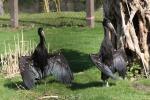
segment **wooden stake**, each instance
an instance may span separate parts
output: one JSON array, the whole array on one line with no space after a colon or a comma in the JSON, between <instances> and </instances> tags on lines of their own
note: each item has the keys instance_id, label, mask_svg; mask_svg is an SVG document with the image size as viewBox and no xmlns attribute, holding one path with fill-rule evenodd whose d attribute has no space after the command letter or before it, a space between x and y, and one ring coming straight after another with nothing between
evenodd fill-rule
<instances>
[{"instance_id":1,"label":"wooden stake","mask_svg":"<svg viewBox=\"0 0 150 100\"><path fill-rule=\"evenodd\" d=\"M94 0L86 0L86 7L87 5L86 16L87 24L90 28L94 28L94 18L95 20L94 13Z\"/></svg>"}]
</instances>

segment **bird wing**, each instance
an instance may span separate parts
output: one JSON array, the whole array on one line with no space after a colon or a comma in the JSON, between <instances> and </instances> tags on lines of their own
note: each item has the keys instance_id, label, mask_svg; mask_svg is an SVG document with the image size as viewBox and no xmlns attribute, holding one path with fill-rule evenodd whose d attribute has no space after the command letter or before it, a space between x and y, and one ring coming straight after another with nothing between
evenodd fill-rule
<instances>
[{"instance_id":1,"label":"bird wing","mask_svg":"<svg viewBox=\"0 0 150 100\"><path fill-rule=\"evenodd\" d=\"M116 79L110 68L106 65L102 63L100 59L98 54L91 54L90 56L92 61L100 71L101 71L106 75L112 78L112 79Z\"/></svg>"},{"instance_id":2,"label":"bird wing","mask_svg":"<svg viewBox=\"0 0 150 100\"><path fill-rule=\"evenodd\" d=\"M57 54L53 54L53 57L50 57L48 60L48 66L46 68L46 72L47 70L46 74L48 75L51 74L59 81L65 84L71 84L71 83L73 79L73 73L72 73L67 61L63 55L64 54L58 53Z\"/></svg>"},{"instance_id":3,"label":"bird wing","mask_svg":"<svg viewBox=\"0 0 150 100\"><path fill-rule=\"evenodd\" d=\"M19 67L21 76L22 76L23 82L27 89L29 89L33 88L38 78L39 80L41 77L41 72L36 69L33 67L33 63L30 58L30 56L23 56L18 59L19 63Z\"/></svg>"},{"instance_id":4,"label":"bird wing","mask_svg":"<svg viewBox=\"0 0 150 100\"><path fill-rule=\"evenodd\" d=\"M119 74L121 76L124 78L125 77L127 68L126 67L126 63L124 57L122 56L123 55L117 52L113 55L113 64L112 65L113 69L115 69Z\"/></svg>"}]
</instances>

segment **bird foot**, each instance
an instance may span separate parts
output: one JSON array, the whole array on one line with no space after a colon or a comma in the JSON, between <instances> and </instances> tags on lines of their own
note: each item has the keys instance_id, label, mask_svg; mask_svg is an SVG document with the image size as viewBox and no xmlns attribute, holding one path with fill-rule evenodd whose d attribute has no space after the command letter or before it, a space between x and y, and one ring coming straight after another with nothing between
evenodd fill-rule
<instances>
[{"instance_id":1,"label":"bird foot","mask_svg":"<svg viewBox=\"0 0 150 100\"><path fill-rule=\"evenodd\" d=\"M109 83L107 81L106 83L106 87L109 87Z\"/></svg>"},{"instance_id":2,"label":"bird foot","mask_svg":"<svg viewBox=\"0 0 150 100\"><path fill-rule=\"evenodd\" d=\"M110 87L108 82L104 82L104 85L102 86L106 87Z\"/></svg>"}]
</instances>

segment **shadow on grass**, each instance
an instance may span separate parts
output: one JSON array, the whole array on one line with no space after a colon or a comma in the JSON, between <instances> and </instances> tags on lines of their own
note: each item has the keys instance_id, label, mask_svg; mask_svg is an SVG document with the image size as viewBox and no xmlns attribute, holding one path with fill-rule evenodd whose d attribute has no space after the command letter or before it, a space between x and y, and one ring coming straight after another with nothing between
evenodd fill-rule
<instances>
[{"instance_id":1,"label":"shadow on grass","mask_svg":"<svg viewBox=\"0 0 150 100\"><path fill-rule=\"evenodd\" d=\"M17 90L19 89L24 90L28 90L24 84L23 81L18 81L12 82L14 81L9 81L3 85L5 86L3 87L6 87L10 89ZM54 79L52 79L48 81L43 78L44 79L42 79L36 83L35 87L38 85L42 85L46 83L50 84L51 83L57 83L59 82Z\"/></svg>"},{"instance_id":2,"label":"shadow on grass","mask_svg":"<svg viewBox=\"0 0 150 100\"><path fill-rule=\"evenodd\" d=\"M25 21L25 20L19 20L20 24L23 26L28 26L29 25L30 28L30 24L40 25L40 26L61 27L61 25L55 25L55 24L43 23L43 22L38 22L38 21L30 21L30 20L29 21ZM5 18L0 18L0 21L5 21L6 22L1 24L1 27L11 26L11 25L8 25L8 24L11 24L9 23L9 19L5 19ZM8 23L8 24L7 24Z\"/></svg>"},{"instance_id":3,"label":"shadow on grass","mask_svg":"<svg viewBox=\"0 0 150 100\"><path fill-rule=\"evenodd\" d=\"M25 87L22 81L14 82L10 81L6 83L5 82L4 87L8 87L7 88L16 90L25 88Z\"/></svg>"},{"instance_id":4,"label":"shadow on grass","mask_svg":"<svg viewBox=\"0 0 150 100\"><path fill-rule=\"evenodd\" d=\"M65 88L70 88L72 90L84 89L88 88L97 87L105 87L103 82L102 81L98 82L96 80L96 82L82 83L77 83L73 82L72 85L73 86L69 86L65 85L68 86ZM14 82L10 81L12 82L8 82L4 84L4 87L6 87L10 89L17 90L29 90L27 89L26 89L22 81ZM51 83L60 83L58 81L54 80L46 81L48 82L41 80L43 81L41 81L37 83L36 84L35 88L37 85L42 85L46 83L50 84ZM109 83L109 86L113 86L116 84L114 83Z\"/></svg>"},{"instance_id":5,"label":"shadow on grass","mask_svg":"<svg viewBox=\"0 0 150 100\"><path fill-rule=\"evenodd\" d=\"M98 82L96 80L96 82L82 83L73 83L71 87L72 90L83 89L94 87L105 87L104 83L102 81ZM114 83L109 83L109 86L114 86L116 84Z\"/></svg>"},{"instance_id":6,"label":"shadow on grass","mask_svg":"<svg viewBox=\"0 0 150 100\"><path fill-rule=\"evenodd\" d=\"M29 20L19 20L20 24L20 25L25 26L31 25L31 24L43 26L54 27L59 27L57 28L65 26L71 27L74 26L84 27L87 25L82 22L79 21L84 21L85 23L85 21L81 19L77 19L67 18L66 19L61 17L58 18L52 19L49 21L49 23L42 21L44 22ZM3 23L2 22L1 27L11 26L9 24L9 19L4 18L0 18L0 21L5 21L5 23ZM81 23L74 23L78 21ZM44 19L40 19L38 20L42 20ZM46 19L49 20L49 18Z\"/></svg>"},{"instance_id":7,"label":"shadow on grass","mask_svg":"<svg viewBox=\"0 0 150 100\"><path fill-rule=\"evenodd\" d=\"M55 27L59 27L68 26L69 27L74 26L85 27L86 26L86 22L85 18L81 18L71 17L56 17L58 18L54 18L50 19L52 18L47 18L47 19L49 23L36 21L30 20L24 20L20 19L19 21L21 24L21 25L25 26L31 24L39 25L42 26L40 25L44 26ZM8 23L10 20L11 19L5 18L0 18L1 21L6 21ZM2 27L10 26L11 25L2 24ZM97 23L102 23L102 21L94 21ZM44 19L40 19L38 20L42 20Z\"/></svg>"},{"instance_id":8,"label":"shadow on grass","mask_svg":"<svg viewBox=\"0 0 150 100\"><path fill-rule=\"evenodd\" d=\"M92 67L93 65L94 67L94 65L91 60L89 54L88 54L81 52L73 50L66 49L62 49L61 51L64 55L66 58L73 73L80 72L84 71Z\"/></svg>"},{"instance_id":9,"label":"shadow on grass","mask_svg":"<svg viewBox=\"0 0 150 100\"><path fill-rule=\"evenodd\" d=\"M91 61L89 54L88 54L81 52L73 50L63 49L61 51L64 55L66 58L73 73L80 72L84 71L92 67L93 65L93 63ZM102 86L102 83L98 82L94 82L90 83L83 84L79 83L73 83L73 85L72 89L78 89L91 87L98 86ZM10 81L5 84L4 85L5 87L9 87L8 88L17 90L18 89L24 89L21 87L25 87L22 81L15 82L11 81ZM43 80L39 80L41 81L36 84L44 84L47 80L47 79L41 79ZM54 80L56 79L52 79L51 81L51 78L49 79L48 80L48 83L58 82Z\"/></svg>"}]
</instances>

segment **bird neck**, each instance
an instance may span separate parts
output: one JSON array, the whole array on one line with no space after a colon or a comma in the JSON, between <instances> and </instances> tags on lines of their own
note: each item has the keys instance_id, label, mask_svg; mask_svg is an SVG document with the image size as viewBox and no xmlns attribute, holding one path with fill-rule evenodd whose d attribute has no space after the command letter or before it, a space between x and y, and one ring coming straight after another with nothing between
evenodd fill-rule
<instances>
[{"instance_id":1,"label":"bird neck","mask_svg":"<svg viewBox=\"0 0 150 100\"><path fill-rule=\"evenodd\" d=\"M40 36L40 45L45 46L45 44L46 42L44 37L42 36Z\"/></svg>"}]
</instances>

